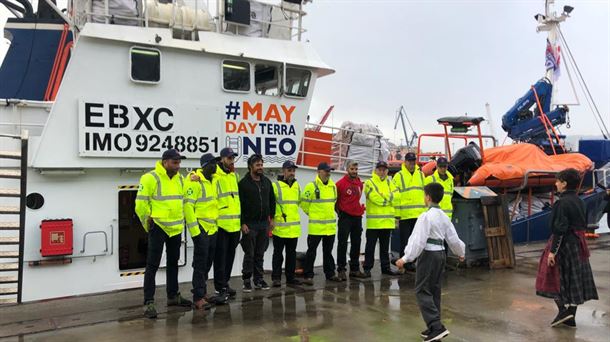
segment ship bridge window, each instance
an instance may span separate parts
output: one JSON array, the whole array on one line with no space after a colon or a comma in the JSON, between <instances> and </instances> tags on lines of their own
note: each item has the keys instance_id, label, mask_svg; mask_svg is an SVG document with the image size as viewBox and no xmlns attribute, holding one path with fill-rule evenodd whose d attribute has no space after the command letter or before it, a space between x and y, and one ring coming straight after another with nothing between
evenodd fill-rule
<instances>
[{"instance_id":1,"label":"ship bridge window","mask_svg":"<svg viewBox=\"0 0 610 342\"><path fill-rule=\"evenodd\" d=\"M155 84L160 82L160 76L161 54L159 50L146 48L132 47L130 50L130 57L131 71L130 76L132 81L140 83L150 83Z\"/></svg>"},{"instance_id":2,"label":"ship bridge window","mask_svg":"<svg viewBox=\"0 0 610 342\"><path fill-rule=\"evenodd\" d=\"M230 91L241 91L246 92L250 91L250 64L246 62L235 61L231 61L225 60L223 63L223 89Z\"/></svg>"},{"instance_id":3,"label":"ship bridge window","mask_svg":"<svg viewBox=\"0 0 610 342\"><path fill-rule=\"evenodd\" d=\"M300 97L306 97L307 95L310 82L311 78L311 71L297 68L288 67L286 68L285 89L285 95L289 96Z\"/></svg>"},{"instance_id":4,"label":"ship bridge window","mask_svg":"<svg viewBox=\"0 0 610 342\"><path fill-rule=\"evenodd\" d=\"M260 95L275 96L279 95L279 69L277 65L261 64L257 64L255 68L255 87L256 93Z\"/></svg>"}]
</instances>

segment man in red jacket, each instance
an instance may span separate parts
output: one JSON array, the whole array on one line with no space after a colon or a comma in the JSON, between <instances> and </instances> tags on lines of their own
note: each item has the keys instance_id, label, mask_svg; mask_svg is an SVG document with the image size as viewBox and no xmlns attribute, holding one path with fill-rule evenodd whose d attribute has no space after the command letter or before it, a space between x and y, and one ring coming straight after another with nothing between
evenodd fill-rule
<instances>
[{"instance_id":1,"label":"man in red jacket","mask_svg":"<svg viewBox=\"0 0 610 342\"><path fill-rule=\"evenodd\" d=\"M346 259L348 236L351 242L350 255L350 277L363 278L366 276L360 270L360 265L359 261L362 230L362 216L365 210L364 205L360 203L363 188L363 184L358 175L358 163L355 161L348 161L347 166L347 174L336 183L338 194L336 208L338 215L338 244L337 253L338 277L342 280L347 280L346 271Z\"/></svg>"}]
</instances>

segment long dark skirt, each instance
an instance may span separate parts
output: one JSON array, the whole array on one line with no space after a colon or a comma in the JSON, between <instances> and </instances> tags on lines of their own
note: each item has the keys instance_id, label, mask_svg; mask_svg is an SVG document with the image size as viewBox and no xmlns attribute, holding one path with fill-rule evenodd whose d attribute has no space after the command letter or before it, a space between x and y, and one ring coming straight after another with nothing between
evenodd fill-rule
<instances>
[{"instance_id":1,"label":"long dark skirt","mask_svg":"<svg viewBox=\"0 0 610 342\"><path fill-rule=\"evenodd\" d=\"M560 290L559 293L551 293L537 290L538 295L554 299L559 301L564 304L572 304L579 305L589 300L597 300L598 296L590 264L588 258L581 257L579 242L575 239L564 239L556 256L556 265L559 269ZM541 264L547 262L546 258L541 259ZM539 268L539 272L543 269L542 264Z\"/></svg>"}]
</instances>

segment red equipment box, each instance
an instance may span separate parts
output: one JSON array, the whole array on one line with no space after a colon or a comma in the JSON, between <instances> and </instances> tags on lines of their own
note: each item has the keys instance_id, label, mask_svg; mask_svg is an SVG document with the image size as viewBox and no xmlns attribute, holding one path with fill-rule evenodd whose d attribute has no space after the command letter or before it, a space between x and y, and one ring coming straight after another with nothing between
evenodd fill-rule
<instances>
[{"instance_id":1,"label":"red equipment box","mask_svg":"<svg viewBox=\"0 0 610 342\"><path fill-rule=\"evenodd\" d=\"M73 223L72 219L60 219L56 220L43 220L40 225L41 231L41 248L40 252L43 257L52 256L71 255L73 252Z\"/></svg>"}]
</instances>

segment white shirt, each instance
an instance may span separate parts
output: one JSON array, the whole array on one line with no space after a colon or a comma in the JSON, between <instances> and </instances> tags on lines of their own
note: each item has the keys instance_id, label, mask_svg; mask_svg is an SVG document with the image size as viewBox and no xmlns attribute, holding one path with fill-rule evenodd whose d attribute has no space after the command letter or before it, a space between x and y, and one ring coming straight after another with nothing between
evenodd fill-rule
<instances>
[{"instance_id":1,"label":"white shirt","mask_svg":"<svg viewBox=\"0 0 610 342\"><path fill-rule=\"evenodd\" d=\"M452 252L458 256L465 256L465 244L460 240L450 219L439 207L430 207L429 210L421 214L417 220L413 232L410 237L404 251L404 255L402 259L406 262L412 262L421 254L423 250L432 251L439 251L444 250L444 246L428 243L428 239L442 240L446 241Z\"/></svg>"}]
</instances>

